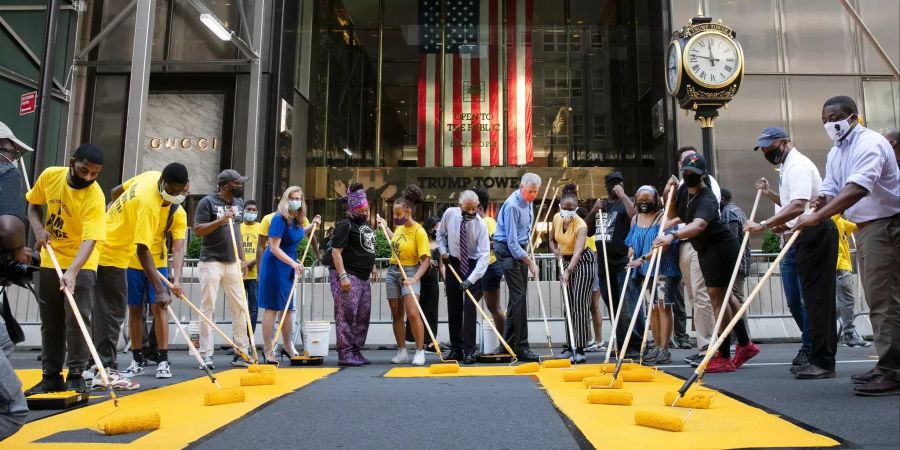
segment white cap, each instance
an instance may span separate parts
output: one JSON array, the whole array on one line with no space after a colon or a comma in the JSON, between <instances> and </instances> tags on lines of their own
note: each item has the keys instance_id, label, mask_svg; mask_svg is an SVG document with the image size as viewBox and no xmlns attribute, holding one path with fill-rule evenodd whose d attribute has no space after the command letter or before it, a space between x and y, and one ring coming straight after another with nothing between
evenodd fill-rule
<instances>
[{"instance_id":1,"label":"white cap","mask_svg":"<svg viewBox=\"0 0 900 450\"><path fill-rule=\"evenodd\" d=\"M15 137L10 128L4 123L0 121L0 139L8 139L12 141L15 145L24 150L33 152L34 150L30 147Z\"/></svg>"}]
</instances>

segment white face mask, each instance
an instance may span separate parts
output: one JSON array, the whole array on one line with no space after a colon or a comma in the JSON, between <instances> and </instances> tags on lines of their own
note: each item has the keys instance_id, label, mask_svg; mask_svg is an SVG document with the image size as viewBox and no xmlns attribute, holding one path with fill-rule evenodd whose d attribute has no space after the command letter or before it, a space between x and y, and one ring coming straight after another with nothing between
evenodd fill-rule
<instances>
[{"instance_id":1,"label":"white face mask","mask_svg":"<svg viewBox=\"0 0 900 450\"><path fill-rule=\"evenodd\" d=\"M249 212L245 212L243 216L245 222L254 222L256 219L258 214L256 213Z\"/></svg>"},{"instance_id":2,"label":"white face mask","mask_svg":"<svg viewBox=\"0 0 900 450\"><path fill-rule=\"evenodd\" d=\"M300 210L302 206L302 200L289 200L288 205L290 211L293 212Z\"/></svg>"},{"instance_id":3,"label":"white face mask","mask_svg":"<svg viewBox=\"0 0 900 450\"><path fill-rule=\"evenodd\" d=\"M851 126L849 122L849 117L843 120L835 122L828 122L824 124L825 130L830 139L834 141L838 141L842 139L846 136L849 131Z\"/></svg>"},{"instance_id":4,"label":"white face mask","mask_svg":"<svg viewBox=\"0 0 900 450\"><path fill-rule=\"evenodd\" d=\"M572 220L573 220L576 215L576 211L572 210L560 210L560 215L563 220L563 221L568 222Z\"/></svg>"},{"instance_id":5,"label":"white face mask","mask_svg":"<svg viewBox=\"0 0 900 450\"><path fill-rule=\"evenodd\" d=\"M159 192L161 196L165 201L175 205L181 204L186 199L186 195L181 194L174 196L168 193L161 187Z\"/></svg>"}]
</instances>

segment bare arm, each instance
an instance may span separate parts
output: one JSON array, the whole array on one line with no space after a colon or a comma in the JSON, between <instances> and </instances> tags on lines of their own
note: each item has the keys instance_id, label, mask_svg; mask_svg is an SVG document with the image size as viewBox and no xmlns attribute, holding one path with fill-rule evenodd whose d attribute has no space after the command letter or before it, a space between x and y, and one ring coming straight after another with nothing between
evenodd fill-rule
<instances>
[{"instance_id":1,"label":"bare arm","mask_svg":"<svg viewBox=\"0 0 900 450\"><path fill-rule=\"evenodd\" d=\"M110 201L114 201L124 192L124 188L121 184L116 186L111 190L110 199Z\"/></svg>"},{"instance_id":2,"label":"bare arm","mask_svg":"<svg viewBox=\"0 0 900 450\"><path fill-rule=\"evenodd\" d=\"M222 217L207 223L198 223L194 225L193 229L195 234L199 237L203 237L209 235L219 228L227 224L229 215L227 213ZM232 212L230 217L234 217Z\"/></svg>"},{"instance_id":3,"label":"bare arm","mask_svg":"<svg viewBox=\"0 0 900 450\"><path fill-rule=\"evenodd\" d=\"M29 223L35 234L35 249L40 249L44 244L50 240L50 236L44 227L42 221L43 213L41 205L29 204L27 212Z\"/></svg>"},{"instance_id":4,"label":"bare arm","mask_svg":"<svg viewBox=\"0 0 900 450\"><path fill-rule=\"evenodd\" d=\"M587 227L578 230L576 236L575 249L568 265L567 270L572 271L575 269L580 262L580 259L583 253L587 237Z\"/></svg>"},{"instance_id":5,"label":"bare arm","mask_svg":"<svg viewBox=\"0 0 900 450\"><path fill-rule=\"evenodd\" d=\"M148 247L143 244L137 244L137 249L136 253L146 277L147 277L156 293L156 303L162 306L167 306L170 302L170 298L168 292L164 287L161 281L151 253Z\"/></svg>"},{"instance_id":6,"label":"bare arm","mask_svg":"<svg viewBox=\"0 0 900 450\"><path fill-rule=\"evenodd\" d=\"M818 208L814 214L816 222L827 219L836 214L840 214L866 196L869 192L855 183L847 183L837 196L831 199L824 195L817 199L816 204Z\"/></svg>"},{"instance_id":7,"label":"bare arm","mask_svg":"<svg viewBox=\"0 0 900 450\"><path fill-rule=\"evenodd\" d=\"M290 266L293 266L297 263L293 259L284 252L280 247L281 237L271 237L269 239L270 243L269 250L271 254L281 261Z\"/></svg>"},{"instance_id":8,"label":"bare arm","mask_svg":"<svg viewBox=\"0 0 900 450\"><path fill-rule=\"evenodd\" d=\"M805 210L808 200L802 199L794 199L787 205L778 212L778 213L766 220L767 225L771 227L781 225L801 215Z\"/></svg>"},{"instance_id":9,"label":"bare arm","mask_svg":"<svg viewBox=\"0 0 900 450\"><path fill-rule=\"evenodd\" d=\"M175 239L172 244L172 256L173 260L171 277L173 284L177 290L175 294L181 296L181 284L183 269L185 254L185 239Z\"/></svg>"}]
</instances>

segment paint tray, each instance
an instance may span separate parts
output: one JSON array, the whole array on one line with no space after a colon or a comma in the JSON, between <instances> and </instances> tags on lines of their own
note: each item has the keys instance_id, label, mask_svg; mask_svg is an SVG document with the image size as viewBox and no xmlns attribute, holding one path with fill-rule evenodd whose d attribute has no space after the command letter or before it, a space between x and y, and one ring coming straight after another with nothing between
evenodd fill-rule
<instances>
[{"instance_id":1,"label":"paint tray","mask_svg":"<svg viewBox=\"0 0 900 450\"><path fill-rule=\"evenodd\" d=\"M36 394L26 397L27 403L30 410L63 410L87 404L89 399L89 393L85 392L66 391L60 392Z\"/></svg>"},{"instance_id":2,"label":"paint tray","mask_svg":"<svg viewBox=\"0 0 900 450\"><path fill-rule=\"evenodd\" d=\"M303 355L295 356L290 358L290 366L321 366L324 362L324 358L319 356L310 356L307 351L304 351Z\"/></svg>"}]
</instances>

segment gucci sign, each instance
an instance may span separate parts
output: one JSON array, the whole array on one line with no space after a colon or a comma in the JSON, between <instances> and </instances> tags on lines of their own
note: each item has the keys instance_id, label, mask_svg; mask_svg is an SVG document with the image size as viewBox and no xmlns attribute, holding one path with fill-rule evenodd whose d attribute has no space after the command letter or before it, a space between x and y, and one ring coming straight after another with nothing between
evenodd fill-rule
<instances>
[{"instance_id":1,"label":"gucci sign","mask_svg":"<svg viewBox=\"0 0 900 450\"><path fill-rule=\"evenodd\" d=\"M219 138L192 138L188 137L178 138L164 138L155 137L150 139L149 144L149 148L153 150L170 149L181 149L186 150L191 148L204 151L214 151L218 149L219 142Z\"/></svg>"}]
</instances>

